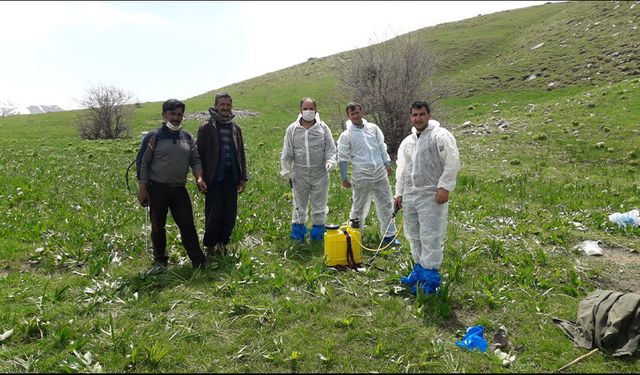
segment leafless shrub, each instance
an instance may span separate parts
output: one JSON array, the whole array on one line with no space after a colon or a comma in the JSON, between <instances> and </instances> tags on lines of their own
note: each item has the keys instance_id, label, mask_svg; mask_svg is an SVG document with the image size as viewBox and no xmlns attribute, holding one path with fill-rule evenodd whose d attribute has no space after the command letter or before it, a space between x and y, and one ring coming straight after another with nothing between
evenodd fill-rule
<instances>
[{"instance_id":1,"label":"leafless shrub","mask_svg":"<svg viewBox=\"0 0 640 375\"><path fill-rule=\"evenodd\" d=\"M80 102L84 110L80 112L76 120L79 133L82 139L114 139L126 137L130 134L130 122L133 112L133 107L127 104L134 95L113 86L100 85L91 88L87 90L85 96Z\"/></svg>"},{"instance_id":2,"label":"leafless shrub","mask_svg":"<svg viewBox=\"0 0 640 375\"><path fill-rule=\"evenodd\" d=\"M378 125L384 134L390 156L394 157L398 147L404 137L410 133L409 110L411 103L416 100L426 100L431 104L445 96L446 91L436 83L437 60L420 39L413 34L406 34L386 41L353 51L353 55L338 68L337 77L343 89L357 102L363 105L366 118Z\"/></svg>"}]
</instances>

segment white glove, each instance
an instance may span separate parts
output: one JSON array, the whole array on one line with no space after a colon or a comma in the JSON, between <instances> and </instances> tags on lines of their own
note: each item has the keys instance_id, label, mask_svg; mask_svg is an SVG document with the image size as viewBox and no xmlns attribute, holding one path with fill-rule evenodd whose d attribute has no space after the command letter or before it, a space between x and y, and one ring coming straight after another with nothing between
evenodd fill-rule
<instances>
[{"instance_id":1,"label":"white glove","mask_svg":"<svg viewBox=\"0 0 640 375\"><path fill-rule=\"evenodd\" d=\"M291 180L292 178L292 172L282 173L282 172L280 173L282 177L285 181Z\"/></svg>"},{"instance_id":2,"label":"white glove","mask_svg":"<svg viewBox=\"0 0 640 375\"><path fill-rule=\"evenodd\" d=\"M331 161L327 161L325 165L326 170L327 172L331 172L335 167L336 165L335 163Z\"/></svg>"}]
</instances>

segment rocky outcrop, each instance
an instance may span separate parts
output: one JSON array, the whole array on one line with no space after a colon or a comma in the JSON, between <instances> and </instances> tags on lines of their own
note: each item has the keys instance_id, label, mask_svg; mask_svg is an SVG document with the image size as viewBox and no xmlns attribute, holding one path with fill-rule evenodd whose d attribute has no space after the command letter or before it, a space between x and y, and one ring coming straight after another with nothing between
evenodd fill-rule
<instances>
[{"instance_id":1,"label":"rocky outcrop","mask_svg":"<svg viewBox=\"0 0 640 375\"><path fill-rule=\"evenodd\" d=\"M208 120L210 116L208 112L200 111L195 112L189 112L185 114L184 119L187 120L197 120L201 122L204 122ZM254 117L259 116L259 113L257 112L245 110L235 110L234 108L233 113L236 119L250 117Z\"/></svg>"}]
</instances>

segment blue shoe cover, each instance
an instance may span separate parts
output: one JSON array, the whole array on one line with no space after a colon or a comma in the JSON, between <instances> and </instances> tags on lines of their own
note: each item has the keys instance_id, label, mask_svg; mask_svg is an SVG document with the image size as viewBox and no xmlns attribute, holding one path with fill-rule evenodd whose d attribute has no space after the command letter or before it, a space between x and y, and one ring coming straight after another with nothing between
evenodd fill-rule
<instances>
[{"instance_id":1,"label":"blue shoe cover","mask_svg":"<svg viewBox=\"0 0 640 375\"><path fill-rule=\"evenodd\" d=\"M422 267L419 263L415 263L413 269L409 275L409 276L405 277L401 277L401 283L410 285L414 284L419 280L419 276L424 269Z\"/></svg>"},{"instance_id":2,"label":"blue shoe cover","mask_svg":"<svg viewBox=\"0 0 640 375\"><path fill-rule=\"evenodd\" d=\"M411 290L412 294L416 295L418 287L422 289L424 294L431 294L436 293L440 285L441 281L440 275L438 270L432 269L425 269L420 266L418 271L416 273L415 281L412 283L406 283L411 285ZM410 275L407 281L411 281L410 279L414 272Z\"/></svg>"},{"instance_id":3,"label":"blue shoe cover","mask_svg":"<svg viewBox=\"0 0 640 375\"><path fill-rule=\"evenodd\" d=\"M411 289L413 294L417 294L417 288L421 288L423 292L424 295L433 294L435 294L438 290L438 286L433 285L425 282L419 281L417 283L411 286Z\"/></svg>"},{"instance_id":4,"label":"blue shoe cover","mask_svg":"<svg viewBox=\"0 0 640 375\"><path fill-rule=\"evenodd\" d=\"M487 343L483 336L484 328L482 325L477 325L468 328L466 333L462 339L462 340L455 342L458 347L466 349L470 351L477 350L484 353L487 349L488 344Z\"/></svg>"},{"instance_id":5,"label":"blue shoe cover","mask_svg":"<svg viewBox=\"0 0 640 375\"><path fill-rule=\"evenodd\" d=\"M432 293L436 291L434 290L439 287L441 282L441 278L438 270L434 269L424 269L424 267L418 282L419 284L421 281L425 288L425 291L430 290L428 291Z\"/></svg>"},{"instance_id":6,"label":"blue shoe cover","mask_svg":"<svg viewBox=\"0 0 640 375\"><path fill-rule=\"evenodd\" d=\"M397 246L401 244L399 240L393 236L387 236L389 237L384 237L382 242L382 246L385 246L391 242L392 244L392 246Z\"/></svg>"},{"instance_id":7,"label":"blue shoe cover","mask_svg":"<svg viewBox=\"0 0 640 375\"><path fill-rule=\"evenodd\" d=\"M304 224L300 224L292 223L292 230L290 234L290 238L296 241L300 242L304 242L307 229L305 225Z\"/></svg>"},{"instance_id":8,"label":"blue shoe cover","mask_svg":"<svg viewBox=\"0 0 640 375\"><path fill-rule=\"evenodd\" d=\"M313 240L323 240L323 236L325 232L325 226L323 225L313 225L310 231L310 238Z\"/></svg>"},{"instance_id":9,"label":"blue shoe cover","mask_svg":"<svg viewBox=\"0 0 640 375\"><path fill-rule=\"evenodd\" d=\"M434 294L438 291L438 287L433 286L420 281L419 280L416 284L412 284L410 288L413 295L417 295L418 287L422 290L424 295L433 294Z\"/></svg>"}]
</instances>

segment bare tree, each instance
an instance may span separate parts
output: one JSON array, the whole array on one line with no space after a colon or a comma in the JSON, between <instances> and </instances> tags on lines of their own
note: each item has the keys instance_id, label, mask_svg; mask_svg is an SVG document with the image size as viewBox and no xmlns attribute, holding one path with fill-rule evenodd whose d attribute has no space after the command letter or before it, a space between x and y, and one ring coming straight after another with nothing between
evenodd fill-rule
<instances>
[{"instance_id":1,"label":"bare tree","mask_svg":"<svg viewBox=\"0 0 640 375\"><path fill-rule=\"evenodd\" d=\"M84 139L113 139L122 138L128 136L130 132L130 120L133 113L133 108L128 103L134 95L113 86L100 85L91 88L87 90L85 96L80 102L81 106L85 109L78 114L77 121L77 125L80 136Z\"/></svg>"},{"instance_id":2,"label":"bare tree","mask_svg":"<svg viewBox=\"0 0 640 375\"><path fill-rule=\"evenodd\" d=\"M427 100L430 104L442 98L446 93L441 87L437 87L435 79L437 60L427 49L418 37L413 34L406 34L387 41L353 51L352 58L338 68L337 78L343 89L351 95L353 100L362 104L367 117L378 125L384 134L389 153L393 158L402 139L410 133L409 108L414 100Z\"/></svg>"}]
</instances>

